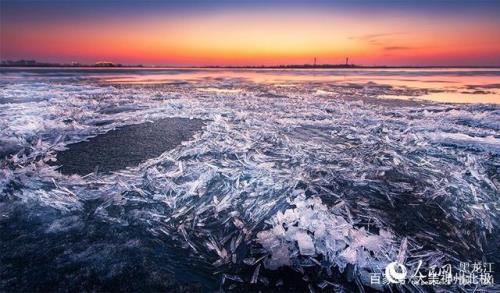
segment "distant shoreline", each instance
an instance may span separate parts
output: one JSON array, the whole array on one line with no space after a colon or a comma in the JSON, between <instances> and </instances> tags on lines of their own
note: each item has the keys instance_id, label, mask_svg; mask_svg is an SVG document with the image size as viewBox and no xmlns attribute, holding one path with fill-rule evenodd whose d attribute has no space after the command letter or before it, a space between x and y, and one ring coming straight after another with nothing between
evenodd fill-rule
<instances>
[{"instance_id":1,"label":"distant shoreline","mask_svg":"<svg viewBox=\"0 0 500 293\"><path fill-rule=\"evenodd\" d=\"M66 63L48 62L41 62L31 59L22 59L20 60L4 60L0 61L0 67L14 68L12 67L33 68L104 68L108 69L115 68L143 68L147 69L162 68L190 69L194 68L201 69L409 69L456 68L500 68L500 66L460 66L456 65L448 66L419 66L403 65L399 66L377 65L370 66L351 63L347 63L331 64L313 64L309 63L299 64L256 65L248 65L244 66L232 65L225 66L221 65L182 66L162 65L125 64L110 62L112 61L99 61L92 64L88 64L77 62Z\"/></svg>"},{"instance_id":2,"label":"distant shoreline","mask_svg":"<svg viewBox=\"0 0 500 293\"><path fill-rule=\"evenodd\" d=\"M156 66L131 65L113 66L104 66L84 65L76 66L59 64L49 65L7 65L1 64L0 68L60 68L89 69L163 69L167 68L176 69L457 69L461 68L470 69L500 69L500 66L375 66L353 65L315 65L286 65L264 66L170 66L166 65Z\"/></svg>"}]
</instances>

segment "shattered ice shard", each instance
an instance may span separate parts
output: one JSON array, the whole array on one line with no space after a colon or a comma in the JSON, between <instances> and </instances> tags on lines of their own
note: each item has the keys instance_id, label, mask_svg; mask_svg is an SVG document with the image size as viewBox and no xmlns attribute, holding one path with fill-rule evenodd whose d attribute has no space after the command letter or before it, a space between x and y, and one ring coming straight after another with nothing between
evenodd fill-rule
<instances>
[{"instance_id":1,"label":"shattered ice shard","mask_svg":"<svg viewBox=\"0 0 500 293\"><path fill-rule=\"evenodd\" d=\"M306 232L302 231L299 232L295 234L295 238L298 244L299 248L300 254L303 255L311 256L315 254L315 249L314 244L311 237Z\"/></svg>"}]
</instances>

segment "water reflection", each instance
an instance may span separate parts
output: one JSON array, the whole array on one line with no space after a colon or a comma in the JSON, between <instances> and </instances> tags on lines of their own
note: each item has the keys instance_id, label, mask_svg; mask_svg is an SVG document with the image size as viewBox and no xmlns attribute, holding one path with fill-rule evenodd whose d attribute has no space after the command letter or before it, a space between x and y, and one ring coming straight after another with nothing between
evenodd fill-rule
<instances>
[{"instance_id":1,"label":"water reflection","mask_svg":"<svg viewBox=\"0 0 500 293\"><path fill-rule=\"evenodd\" d=\"M156 84L179 85L214 81L218 82L219 86L202 89L206 91L213 91L229 93L234 93L240 91L239 87L249 83L287 87L307 84L308 88L318 86L311 91L324 94L325 86L335 87L339 86L346 87L366 86L391 88L396 89L414 89L417 96L413 95L384 93L381 89L379 98L420 99L441 102L464 103L500 103L500 68L474 68L430 69L426 68L414 69L223 69L177 68L110 68L102 69L88 68L0 68L1 80L31 80L43 77L46 81L48 76L54 80L78 80L95 79L108 84Z\"/></svg>"},{"instance_id":2,"label":"water reflection","mask_svg":"<svg viewBox=\"0 0 500 293\"><path fill-rule=\"evenodd\" d=\"M181 81L196 82L209 79L215 79L231 81L245 80L257 83L271 84L282 87L293 86L298 83L311 82L326 84L343 85L359 84L364 86L369 85L383 85L395 88L408 88L422 90L419 96L393 95L380 95L380 98L415 99L420 99L440 102L459 103L500 103L500 69L476 69L465 68L461 69L334 69L316 69L312 70L302 69L238 69L228 70L224 69L174 70L145 71L133 74L116 74L95 76L111 83L138 84L169 84ZM237 89L218 89L212 88L211 91L228 92L237 92ZM325 94L330 93L322 89L317 89L316 94Z\"/></svg>"}]
</instances>

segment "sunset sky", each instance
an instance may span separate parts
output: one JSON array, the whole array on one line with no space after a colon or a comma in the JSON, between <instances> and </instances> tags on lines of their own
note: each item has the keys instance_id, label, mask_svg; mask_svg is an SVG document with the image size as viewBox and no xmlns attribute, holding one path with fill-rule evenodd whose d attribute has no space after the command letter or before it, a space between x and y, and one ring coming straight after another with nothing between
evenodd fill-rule
<instances>
[{"instance_id":1,"label":"sunset sky","mask_svg":"<svg viewBox=\"0 0 500 293\"><path fill-rule=\"evenodd\" d=\"M401 0L369 1L274 1L270 0L242 1L128 1L50 0L44 1L0 0L0 56L2 60L35 59L39 61L92 63L103 60L126 64L165 65L185 66L196 65L259 65L312 63L315 56L319 63L342 63L348 55L354 64L370 65L477 65L500 66L500 1L445 1L433 0L407 1Z\"/></svg>"}]
</instances>

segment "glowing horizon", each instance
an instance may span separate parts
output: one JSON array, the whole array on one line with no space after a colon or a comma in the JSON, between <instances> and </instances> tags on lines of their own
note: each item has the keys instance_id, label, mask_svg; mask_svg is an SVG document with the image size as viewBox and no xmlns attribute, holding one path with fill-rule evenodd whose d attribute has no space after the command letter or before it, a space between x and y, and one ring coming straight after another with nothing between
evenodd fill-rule
<instances>
[{"instance_id":1,"label":"glowing horizon","mask_svg":"<svg viewBox=\"0 0 500 293\"><path fill-rule=\"evenodd\" d=\"M333 4L321 1L313 5L299 1L267 3L258 1L253 6L245 2L239 5L224 1L212 4L201 1L163 4L155 1L147 2L144 6L128 1L109 1L104 4L97 2L26 1L16 2L7 0L1 2L0 56L2 60L33 59L41 61L66 63L74 61L88 63L104 60L125 64L190 66L217 65L266 65L311 63L316 56L319 63L343 63L346 56L352 63L364 65L455 65L500 66L500 21L497 17L500 11L499 2L486 1L479 7L471 7L464 2L444 5L430 3L418 7L410 1L372 1L368 3L339 1Z\"/></svg>"}]
</instances>

